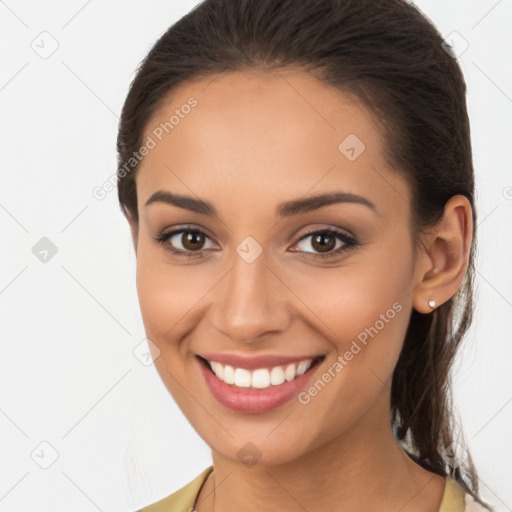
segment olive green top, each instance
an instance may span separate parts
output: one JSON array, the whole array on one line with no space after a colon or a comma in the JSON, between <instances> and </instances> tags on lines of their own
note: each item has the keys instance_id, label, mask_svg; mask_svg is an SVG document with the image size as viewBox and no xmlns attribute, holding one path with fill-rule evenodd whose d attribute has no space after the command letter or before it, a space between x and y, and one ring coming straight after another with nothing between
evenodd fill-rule
<instances>
[{"instance_id":1,"label":"olive green top","mask_svg":"<svg viewBox=\"0 0 512 512\"><path fill-rule=\"evenodd\" d=\"M193 480L169 496L158 501L139 510L138 512L192 512L200 490L207 478L213 470L213 466L209 466ZM475 512L484 511L485 509L473 501L470 496L466 494L456 481L449 477L445 478L445 489L439 512Z\"/></svg>"}]
</instances>

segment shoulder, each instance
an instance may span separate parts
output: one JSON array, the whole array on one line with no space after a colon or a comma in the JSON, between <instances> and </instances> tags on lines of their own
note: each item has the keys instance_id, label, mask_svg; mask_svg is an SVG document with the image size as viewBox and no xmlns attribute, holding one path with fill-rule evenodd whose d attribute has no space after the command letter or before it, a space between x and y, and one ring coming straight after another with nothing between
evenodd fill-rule
<instances>
[{"instance_id":1,"label":"shoulder","mask_svg":"<svg viewBox=\"0 0 512 512\"><path fill-rule=\"evenodd\" d=\"M468 494L466 494L462 487L451 477L447 477L445 481L445 489L439 512L487 512L487 510L473 500L473 498Z\"/></svg>"},{"instance_id":2,"label":"shoulder","mask_svg":"<svg viewBox=\"0 0 512 512\"><path fill-rule=\"evenodd\" d=\"M190 482L172 494L160 500L141 509L136 512L192 512L198 494L202 486L213 469L213 466L210 466L206 469Z\"/></svg>"}]
</instances>

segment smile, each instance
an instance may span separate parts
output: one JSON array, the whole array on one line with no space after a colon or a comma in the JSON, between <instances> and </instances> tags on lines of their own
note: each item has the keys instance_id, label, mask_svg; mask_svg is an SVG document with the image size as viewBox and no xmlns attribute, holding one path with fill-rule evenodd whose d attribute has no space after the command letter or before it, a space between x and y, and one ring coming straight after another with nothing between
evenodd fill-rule
<instances>
[{"instance_id":1,"label":"smile","mask_svg":"<svg viewBox=\"0 0 512 512\"><path fill-rule=\"evenodd\" d=\"M285 381L289 382L302 375L310 368L315 359L310 358L297 363L292 363L285 366L275 366L271 368L261 368L251 371L244 368L238 368L215 361L206 360L210 366L213 373L221 380L227 384L242 388L248 388L265 389L271 386L277 386L283 384Z\"/></svg>"},{"instance_id":2,"label":"smile","mask_svg":"<svg viewBox=\"0 0 512 512\"><path fill-rule=\"evenodd\" d=\"M210 392L220 403L229 408L240 412L253 413L262 413L276 408L288 402L300 392L310 379L313 371L324 360L325 356L282 358L284 357L242 358L231 356L218 356L214 358L207 358L197 355L197 360L206 384ZM223 359L222 362L214 359Z\"/></svg>"}]
</instances>

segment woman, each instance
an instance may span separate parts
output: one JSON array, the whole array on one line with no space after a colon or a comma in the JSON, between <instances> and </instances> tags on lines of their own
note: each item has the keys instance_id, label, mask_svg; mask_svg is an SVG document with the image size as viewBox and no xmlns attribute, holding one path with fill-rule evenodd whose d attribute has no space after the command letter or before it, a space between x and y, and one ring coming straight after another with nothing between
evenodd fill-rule
<instances>
[{"instance_id":1,"label":"woman","mask_svg":"<svg viewBox=\"0 0 512 512\"><path fill-rule=\"evenodd\" d=\"M120 205L130 225L137 256L137 288L145 330L158 374L193 427L211 448L213 464L180 491L142 510L147 511L307 510L454 511L491 509L479 498L476 470L455 429L451 412L449 370L460 343L471 322L476 220L473 170L464 80L453 54L445 50L440 34L412 5L400 0L205 0L170 28L156 43L139 68L123 108L118 137L118 186Z\"/></svg>"}]
</instances>

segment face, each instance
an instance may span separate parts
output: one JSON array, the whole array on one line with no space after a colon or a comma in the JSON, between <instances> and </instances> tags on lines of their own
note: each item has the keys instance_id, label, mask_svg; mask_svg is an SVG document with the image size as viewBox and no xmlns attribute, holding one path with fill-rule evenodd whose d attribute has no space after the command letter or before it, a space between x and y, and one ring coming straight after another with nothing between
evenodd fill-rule
<instances>
[{"instance_id":1,"label":"face","mask_svg":"<svg viewBox=\"0 0 512 512\"><path fill-rule=\"evenodd\" d=\"M305 74L288 71L277 75L235 72L175 89L148 125L144 139L151 137L155 143L141 163L136 179L139 221L134 235L137 253L137 288L144 325L160 377L191 424L213 450L236 461L252 450L261 463L289 462L342 436L374 430L377 424L389 426L389 398L391 377L401 349L412 308L412 291L418 280L409 232L410 196L406 183L390 168L385 157L386 148L376 120L351 97L326 86Z\"/></svg>"}]
</instances>

